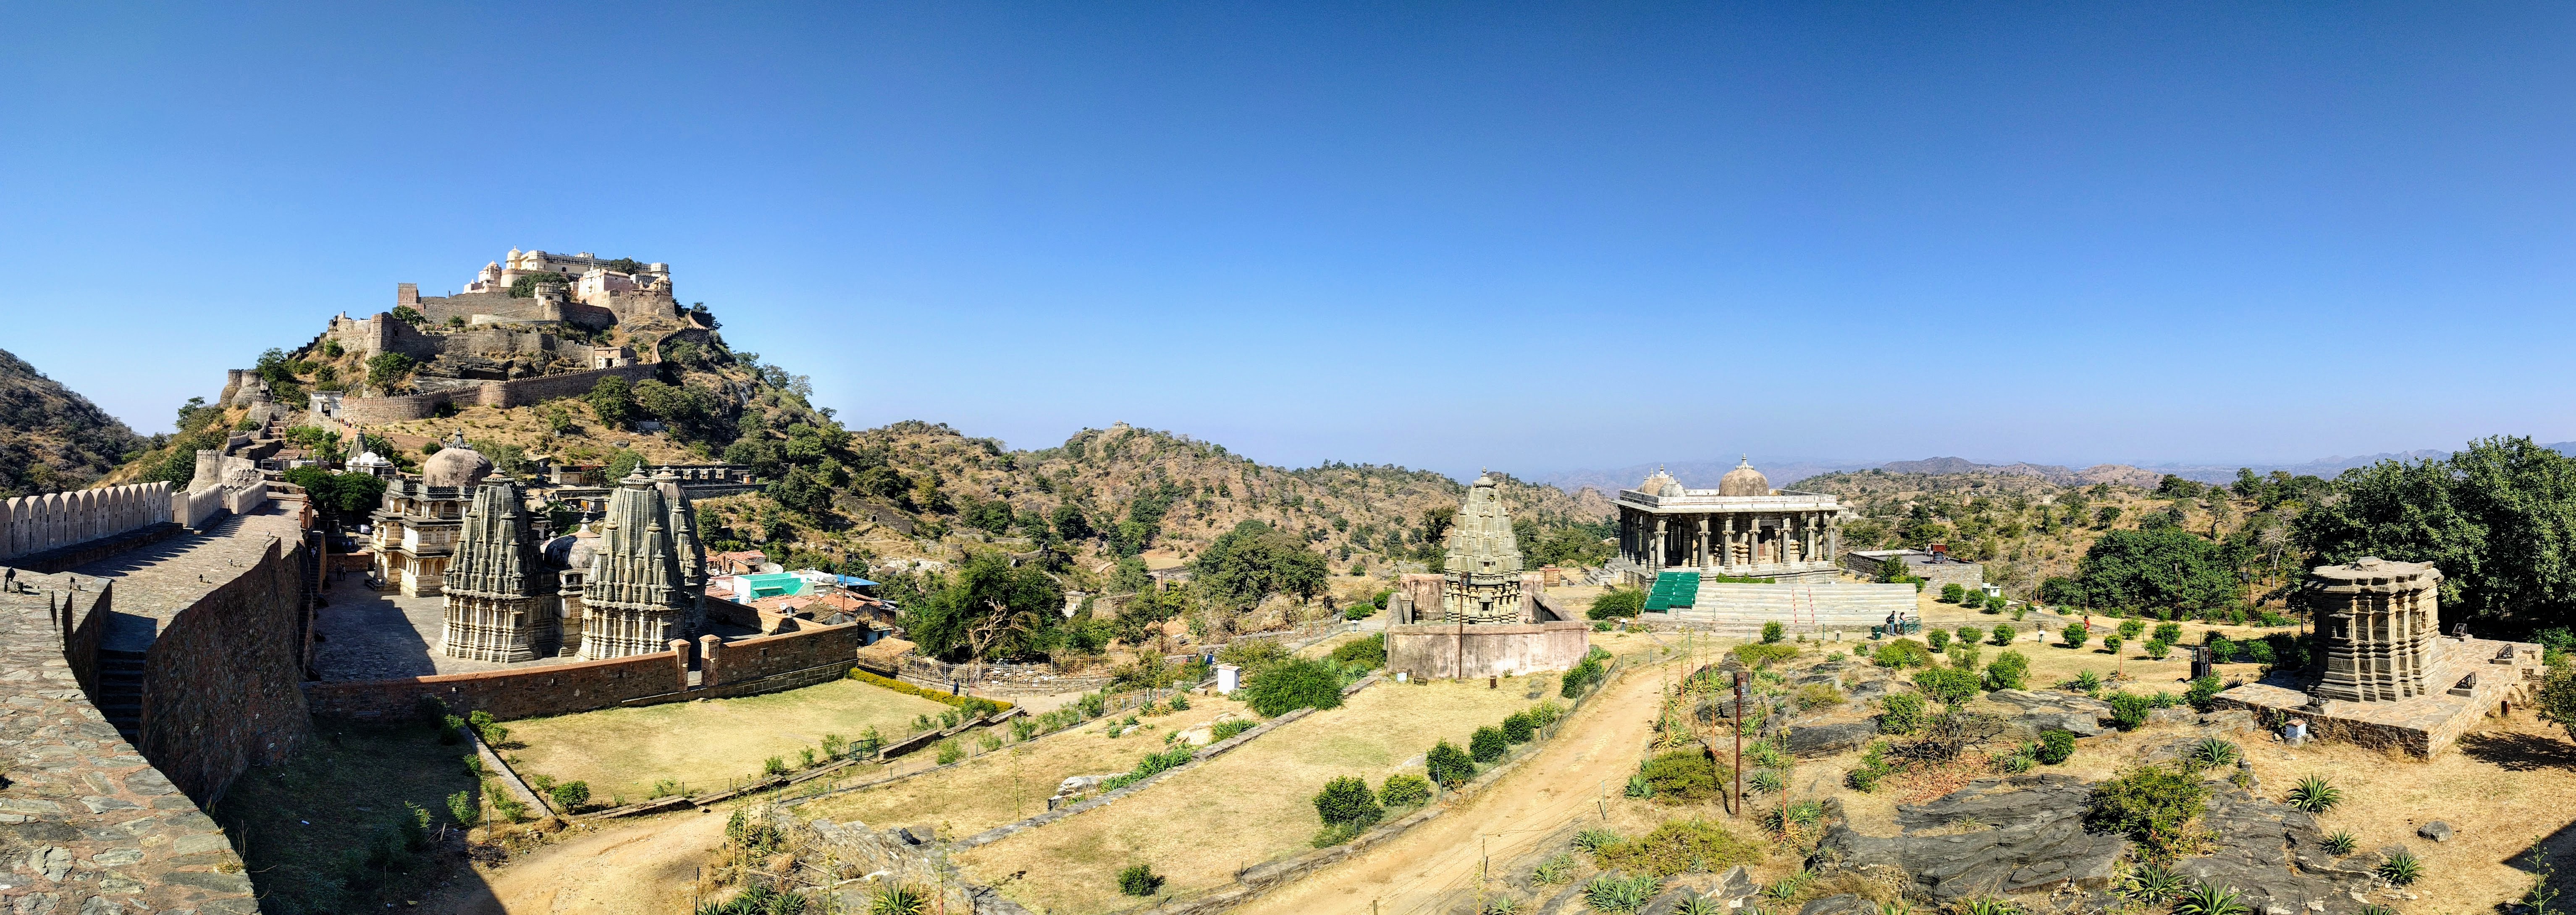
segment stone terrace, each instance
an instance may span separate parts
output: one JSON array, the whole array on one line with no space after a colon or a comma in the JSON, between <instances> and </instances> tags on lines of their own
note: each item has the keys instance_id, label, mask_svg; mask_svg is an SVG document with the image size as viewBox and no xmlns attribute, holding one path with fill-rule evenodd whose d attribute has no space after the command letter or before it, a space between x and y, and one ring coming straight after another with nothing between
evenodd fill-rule
<instances>
[{"instance_id":1,"label":"stone terrace","mask_svg":"<svg viewBox=\"0 0 2576 915\"><path fill-rule=\"evenodd\" d=\"M282 540L281 552L294 550L302 533L294 513L301 510L300 503L273 503L249 515L228 517L201 536L184 536L76 567L71 573L86 590L97 591L96 579L114 580L113 624L102 642L102 648L126 651L144 651L171 619L258 562L273 539Z\"/></svg>"},{"instance_id":2,"label":"stone terrace","mask_svg":"<svg viewBox=\"0 0 2576 915\"><path fill-rule=\"evenodd\" d=\"M0 760L7 761L6 784L0 787L0 857L12 870L0 892L0 906L11 912L98 915L192 910L203 915L257 912L252 886L221 829L113 729L82 691L64 654L53 606L71 600L86 613L102 595L86 575L74 592L71 576L20 577L40 593L0 594ZM110 599L123 610L124 590L119 586Z\"/></svg>"}]
</instances>

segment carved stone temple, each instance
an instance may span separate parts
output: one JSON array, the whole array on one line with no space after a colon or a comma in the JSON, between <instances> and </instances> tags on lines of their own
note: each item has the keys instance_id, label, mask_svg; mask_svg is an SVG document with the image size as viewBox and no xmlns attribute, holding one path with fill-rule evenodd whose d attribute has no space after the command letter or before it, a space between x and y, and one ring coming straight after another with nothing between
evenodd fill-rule
<instances>
[{"instance_id":1,"label":"carved stone temple","mask_svg":"<svg viewBox=\"0 0 2576 915\"><path fill-rule=\"evenodd\" d=\"M1544 596L1543 576L1525 570L1498 479L1482 473L1469 488L1449 531L1442 573L1407 573L1391 599L1387 633L1388 669L1417 678L1475 678L1571 668L1589 649L1589 623L1564 613Z\"/></svg>"},{"instance_id":2,"label":"carved stone temple","mask_svg":"<svg viewBox=\"0 0 2576 915\"><path fill-rule=\"evenodd\" d=\"M1664 571L1687 570L1717 575L1770 578L1781 581L1832 581L1838 577L1840 501L1834 495L1773 489L1766 477L1745 459L1722 477L1716 489L1689 489L1660 468L1632 489L1622 490L1616 498L1620 535L1620 556L1612 566L1632 583L1647 584Z\"/></svg>"},{"instance_id":3,"label":"carved stone temple","mask_svg":"<svg viewBox=\"0 0 2576 915\"><path fill-rule=\"evenodd\" d=\"M2538 644L2470 638L2463 632L2446 635L2439 630L2438 589L2444 577L2434 565L2366 557L2353 562L2312 568L2304 593L2316 621L2316 649L2305 670L2279 669L2262 681L2230 689L2216 697L2219 707L2246 708L2267 719L2303 718L2316 736L2376 746L2398 746L2419 757L2440 753L2487 716L2532 697L2544 673Z\"/></svg>"}]
</instances>

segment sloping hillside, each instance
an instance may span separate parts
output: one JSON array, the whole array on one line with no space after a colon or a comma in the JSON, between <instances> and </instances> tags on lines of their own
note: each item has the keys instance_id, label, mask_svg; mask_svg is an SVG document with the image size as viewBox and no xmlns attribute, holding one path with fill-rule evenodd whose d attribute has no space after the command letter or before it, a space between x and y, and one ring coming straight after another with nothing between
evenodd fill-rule
<instances>
[{"instance_id":1,"label":"sloping hillside","mask_svg":"<svg viewBox=\"0 0 2576 915\"><path fill-rule=\"evenodd\" d=\"M0 498L82 488L113 470L128 454L148 444L123 423L104 412L85 397L44 376L31 365L8 352L0 351Z\"/></svg>"},{"instance_id":2,"label":"sloping hillside","mask_svg":"<svg viewBox=\"0 0 2576 915\"><path fill-rule=\"evenodd\" d=\"M1837 494L1862 517L1844 525L1845 549L1912 547L1943 543L1952 554L1987 563L1987 578L2018 597L2028 597L2049 576L2073 576L2078 559L2108 530L2136 527L2151 514L2174 518L2185 528L2223 536L2259 511L2256 504L2217 487L2184 495L2110 483L2066 486L2035 474L1988 470L1960 473L1897 473L1881 470L1826 474L1795 482L1793 488Z\"/></svg>"}]
</instances>

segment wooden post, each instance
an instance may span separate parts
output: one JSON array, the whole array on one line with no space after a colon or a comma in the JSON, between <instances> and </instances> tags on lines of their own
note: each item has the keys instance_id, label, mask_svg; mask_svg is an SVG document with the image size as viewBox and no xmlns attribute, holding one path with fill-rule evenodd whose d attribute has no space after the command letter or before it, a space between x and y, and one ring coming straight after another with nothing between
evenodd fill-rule
<instances>
[{"instance_id":1,"label":"wooden post","mask_svg":"<svg viewBox=\"0 0 2576 915\"><path fill-rule=\"evenodd\" d=\"M1743 812L1743 795L1742 752L1744 722L1744 702L1746 690L1745 672L1737 670L1733 679L1735 704L1734 795L1734 812L1740 817Z\"/></svg>"}]
</instances>

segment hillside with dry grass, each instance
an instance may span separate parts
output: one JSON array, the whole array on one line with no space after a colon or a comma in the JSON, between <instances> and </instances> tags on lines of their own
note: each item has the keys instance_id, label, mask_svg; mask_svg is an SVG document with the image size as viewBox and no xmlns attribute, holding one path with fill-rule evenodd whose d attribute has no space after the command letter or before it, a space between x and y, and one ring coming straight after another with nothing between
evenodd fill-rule
<instances>
[{"instance_id":1,"label":"hillside with dry grass","mask_svg":"<svg viewBox=\"0 0 2576 915\"><path fill-rule=\"evenodd\" d=\"M131 453L150 444L86 398L42 374L31 365L6 351L0 351L0 498L83 488L106 475Z\"/></svg>"}]
</instances>

